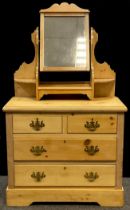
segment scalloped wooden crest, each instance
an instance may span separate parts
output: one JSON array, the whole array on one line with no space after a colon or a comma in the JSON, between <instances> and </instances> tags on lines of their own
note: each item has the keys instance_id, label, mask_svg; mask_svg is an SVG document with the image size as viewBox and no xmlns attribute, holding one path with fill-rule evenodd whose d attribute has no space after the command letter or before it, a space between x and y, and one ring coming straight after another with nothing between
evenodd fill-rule
<instances>
[{"instance_id":1,"label":"scalloped wooden crest","mask_svg":"<svg viewBox=\"0 0 130 210\"><path fill-rule=\"evenodd\" d=\"M83 9L72 3L70 4L66 3L68 2L64 2L60 4L58 4L56 3L52 5L52 6L47 9L42 9L41 8L40 13L56 13L63 12L70 13L68 12L81 13L87 13L90 11L86 9Z\"/></svg>"}]
</instances>

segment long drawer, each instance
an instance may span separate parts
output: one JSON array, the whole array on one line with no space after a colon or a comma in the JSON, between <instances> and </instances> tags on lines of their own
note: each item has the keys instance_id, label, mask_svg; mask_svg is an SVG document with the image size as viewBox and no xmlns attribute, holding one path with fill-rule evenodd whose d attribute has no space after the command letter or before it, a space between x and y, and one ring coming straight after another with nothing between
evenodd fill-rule
<instances>
[{"instance_id":1,"label":"long drawer","mask_svg":"<svg viewBox=\"0 0 130 210\"><path fill-rule=\"evenodd\" d=\"M13 133L61 133L62 131L62 116L58 115L54 115L40 114L14 114L13 117Z\"/></svg>"},{"instance_id":2,"label":"long drawer","mask_svg":"<svg viewBox=\"0 0 130 210\"><path fill-rule=\"evenodd\" d=\"M99 135L101 134L96 134L78 135L68 135L68 137L60 136L50 136L49 138L44 135L40 134L35 135L33 134L14 134L14 160L69 160L85 160L83 161L90 160L116 160L116 136L115 134L111 134L107 135L105 134Z\"/></svg>"},{"instance_id":3,"label":"long drawer","mask_svg":"<svg viewBox=\"0 0 130 210\"><path fill-rule=\"evenodd\" d=\"M68 118L68 133L116 133L117 119L117 115L115 114L91 114L87 113L89 114L81 114L69 115Z\"/></svg>"},{"instance_id":4,"label":"long drawer","mask_svg":"<svg viewBox=\"0 0 130 210\"><path fill-rule=\"evenodd\" d=\"M15 164L15 186L115 186L115 165L89 165L81 164L80 166L80 163L76 165L74 164L58 164L52 163L54 164L49 164L45 165L41 164L25 164L27 165L21 164Z\"/></svg>"}]
</instances>

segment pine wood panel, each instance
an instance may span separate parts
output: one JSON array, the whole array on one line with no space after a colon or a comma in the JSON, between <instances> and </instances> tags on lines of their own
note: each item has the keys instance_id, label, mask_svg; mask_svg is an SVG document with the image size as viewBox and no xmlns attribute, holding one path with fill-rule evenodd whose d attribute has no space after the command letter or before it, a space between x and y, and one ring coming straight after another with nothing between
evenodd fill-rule
<instances>
[{"instance_id":1,"label":"pine wood panel","mask_svg":"<svg viewBox=\"0 0 130 210\"><path fill-rule=\"evenodd\" d=\"M14 186L14 157L13 142L13 136L12 129L13 125L12 120L13 122L12 118L12 114L11 113L7 113L9 114L6 114L6 131L7 147L7 153L8 169L8 186L11 188L15 187Z\"/></svg>"},{"instance_id":2,"label":"pine wood panel","mask_svg":"<svg viewBox=\"0 0 130 210\"><path fill-rule=\"evenodd\" d=\"M75 4L71 3L71 4L66 3L68 2L63 2L60 4L54 4L50 7L46 9L41 9L40 12L43 13L59 13L57 12L62 13L72 13L72 12L77 14L82 12L83 13L89 12L89 10L85 9L83 9L79 7Z\"/></svg>"},{"instance_id":3,"label":"pine wood panel","mask_svg":"<svg viewBox=\"0 0 130 210\"><path fill-rule=\"evenodd\" d=\"M118 114L118 120L117 135L117 155L116 170L116 177L117 175L116 183L116 187L119 188L122 186L122 182L123 170L123 155L124 139L124 114Z\"/></svg>"},{"instance_id":4,"label":"pine wood panel","mask_svg":"<svg viewBox=\"0 0 130 210\"><path fill-rule=\"evenodd\" d=\"M91 113L93 114L89 114L79 115L81 114L69 115L68 118L68 133L116 133L117 125L117 115L115 114L95 114ZM98 127L94 130L90 130L92 129L86 127L86 126L91 127L95 126L96 122Z\"/></svg>"},{"instance_id":5,"label":"pine wood panel","mask_svg":"<svg viewBox=\"0 0 130 210\"><path fill-rule=\"evenodd\" d=\"M43 85L41 90L41 86L40 89L38 87L38 98L37 98L38 100L42 99L44 95L54 94L58 95L57 94L61 95L65 94L65 95L69 94L67 95L72 94L72 95L81 94L86 95L89 99L93 98L93 91L92 89L88 89L86 85L86 90L83 88L75 89L75 86L70 89L71 90L67 89L54 89L50 86L52 88L48 89L44 88L44 87Z\"/></svg>"},{"instance_id":6,"label":"pine wood panel","mask_svg":"<svg viewBox=\"0 0 130 210\"><path fill-rule=\"evenodd\" d=\"M91 188L71 187L72 188L66 187L57 187L31 188L18 188L18 187L13 189L7 188L7 205L12 206L27 206L31 204L33 202L96 202L100 205L103 206L122 207L124 203L124 192L123 188L117 189L115 189L110 187L94 188L96 187Z\"/></svg>"},{"instance_id":7,"label":"pine wood panel","mask_svg":"<svg viewBox=\"0 0 130 210\"><path fill-rule=\"evenodd\" d=\"M73 72L71 71L76 72L78 71L79 72L82 71L80 72L85 71L91 71L87 69L89 68L85 67L80 66L82 67L74 67L76 66L72 67L64 67L60 66L62 67L58 66L53 66L55 67L49 66L44 66L41 70L40 68L41 73L42 71L45 72L50 72L48 71L53 72L53 71L56 72L62 72L60 71L64 72L68 72L70 71ZM88 67L88 64L87 65ZM56 83L57 85L57 82Z\"/></svg>"},{"instance_id":8,"label":"pine wood panel","mask_svg":"<svg viewBox=\"0 0 130 210\"><path fill-rule=\"evenodd\" d=\"M52 137L54 136L48 136L46 137L41 134L39 136L38 134L34 136L35 135L27 134L23 135L19 134L15 134L14 137L14 159L17 160L46 160L44 161L51 160L83 160L83 161L90 160L116 160L116 135L88 135L86 136L78 135L78 137L74 136L75 137L71 136L67 137L67 135L62 137L63 136L57 137L59 136ZM91 147L94 147L94 150L98 149L100 150L94 153ZM44 152L35 151L37 150L43 151ZM89 152L86 152L88 148Z\"/></svg>"},{"instance_id":9,"label":"pine wood panel","mask_svg":"<svg viewBox=\"0 0 130 210\"><path fill-rule=\"evenodd\" d=\"M74 165L75 164L65 164L67 163L58 164L52 163L54 164L40 164L42 165L36 164L15 164L15 186L67 186L115 186L115 165L84 165L79 163ZM97 173L99 177L96 180L92 181L88 181L88 179L84 177L87 171L89 174L90 172ZM36 181L36 179L31 177L33 173L39 173L37 172L44 173L45 177L39 181Z\"/></svg>"},{"instance_id":10,"label":"pine wood panel","mask_svg":"<svg viewBox=\"0 0 130 210\"><path fill-rule=\"evenodd\" d=\"M53 115L35 114L14 114L13 117L13 132L16 133L61 133L62 131L62 117L57 115ZM34 124L35 124L37 120L37 118L40 124L41 124L42 120L44 125L44 126L39 130L35 130L32 126L29 125L32 123L33 120Z\"/></svg>"},{"instance_id":11,"label":"pine wood panel","mask_svg":"<svg viewBox=\"0 0 130 210\"><path fill-rule=\"evenodd\" d=\"M28 113L33 111L34 112L41 112L39 111L46 112L51 112L49 113L56 112L66 112L70 113L79 112L83 113L87 112L88 113L95 112L99 113L108 112L125 112L127 111L127 107L121 102L119 98L115 97L109 98L103 98L91 100L65 100L44 100L38 101L34 99L36 98L22 97L14 97L3 107L3 111L9 112L13 111L14 112L22 112L20 113L28 112Z\"/></svg>"}]
</instances>

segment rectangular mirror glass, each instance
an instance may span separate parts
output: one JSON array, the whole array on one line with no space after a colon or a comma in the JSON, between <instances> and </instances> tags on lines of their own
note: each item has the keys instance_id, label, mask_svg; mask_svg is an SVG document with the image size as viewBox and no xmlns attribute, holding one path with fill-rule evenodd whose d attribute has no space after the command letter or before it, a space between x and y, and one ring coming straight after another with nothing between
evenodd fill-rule
<instances>
[{"instance_id":1,"label":"rectangular mirror glass","mask_svg":"<svg viewBox=\"0 0 130 210\"><path fill-rule=\"evenodd\" d=\"M44 66L51 67L85 67L88 71L90 70L89 61L89 27L87 27L88 23L85 20L85 16L62 16L64 17L58 16L45 16L44 19Z\"/></svg>"}]
</instances>

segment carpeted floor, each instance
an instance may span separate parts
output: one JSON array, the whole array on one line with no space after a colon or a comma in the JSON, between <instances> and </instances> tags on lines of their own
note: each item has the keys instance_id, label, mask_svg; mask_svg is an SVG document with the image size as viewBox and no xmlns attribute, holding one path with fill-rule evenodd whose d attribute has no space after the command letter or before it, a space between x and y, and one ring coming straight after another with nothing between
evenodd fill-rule
<instances>
[{"instance_id":1,"label":"carpeted floor","mask_svg":"<svg viewBox=\"0 0 130 210\"><path fill-rule=\"evenodd\" d=\"M110 208L101 207L95 204L85 203L40 203L34 204L28 207L8 207L6 206L5 195L5 191L7 184L7 177L5 176L1 176L0 179L0 210L36 210L100 210L118 210L116 209L125 210L130 210L130 178L124 178L123 180L123 184L125 191L125 204L123 208L115 208L117 207L112 208L108 207Z\"/></svg>"}]
</instances>

